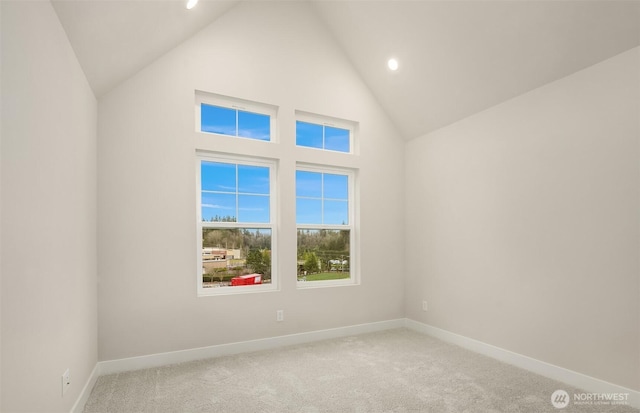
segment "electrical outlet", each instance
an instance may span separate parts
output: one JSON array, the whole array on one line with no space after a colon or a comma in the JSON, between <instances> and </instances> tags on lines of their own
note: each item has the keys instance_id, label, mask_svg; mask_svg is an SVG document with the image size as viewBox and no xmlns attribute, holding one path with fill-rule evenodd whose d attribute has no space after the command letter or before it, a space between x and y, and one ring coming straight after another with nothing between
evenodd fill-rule
<instances>
[{"instance_id":1,"label":"electrical outlet","mask_svg":"<svg viewBox=\"0 0 640 413\"><path fill-rule=\"evenodd\" d=\"M426 300L425 299L422 303L422 310L424 311L428 311L428 304Z\"/></svg>"},{"instance_id":2,"label":"electrical outlet","mask_svg":"<svg viewBox=\"0 0 640 413\"><path fill-rule=\"evenodd\" d=\"M282 322L284 319L284 311L282 310L277 310L276 313L276 321L278 322Z\"/></svg>"},{"instance_id":3,"label":"electrical outlet","mask_svg":"<svg viewBox=\"0 0 640 413\"><path fill-rule=\"evenodd\" d=\"M70 372L68 368L67 368L65 372L63 374L61 379L62 387L62 396L63 394L63 397L67 390L70 386Z\"/></svg>"}]
</instances>

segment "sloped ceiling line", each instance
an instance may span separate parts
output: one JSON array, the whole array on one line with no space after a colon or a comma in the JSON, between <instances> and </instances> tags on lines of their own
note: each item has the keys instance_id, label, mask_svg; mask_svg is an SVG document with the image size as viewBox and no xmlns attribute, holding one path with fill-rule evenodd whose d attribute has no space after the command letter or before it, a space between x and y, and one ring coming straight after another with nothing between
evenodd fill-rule
<instances>
[{"instance_id":1,"label":"sloped ceiling line","mask_svg":"<svg viewBox=\"0 0 640 413\"><path fill-rule=\"evenodd\" d=\"M640 45L640 1L401 1L354 1L317 1L309 2L343 49L362 78L406 139L420 136ZM238 1L202 0L194 10L186 10L183 0L149 0L51 0L95 95L99 97L220 17L236 5ZM401 66L397 72L389 72L385 62L392 56L398 57Z\"/></svg>"}]
</instances>

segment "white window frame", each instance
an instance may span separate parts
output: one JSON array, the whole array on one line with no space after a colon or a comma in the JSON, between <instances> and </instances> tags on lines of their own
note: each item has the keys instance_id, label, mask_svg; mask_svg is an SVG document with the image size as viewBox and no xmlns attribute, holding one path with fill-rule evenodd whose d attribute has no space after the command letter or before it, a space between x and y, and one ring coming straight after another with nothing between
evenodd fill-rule
<instances>
[{"instance_id":1,"label":"white window frame","mask_svg":"<svg viewBox=\"0 0 640 413\"><path fill-rule=\"evenodd\" d=\"M197 250L197 293L198 297L207 296L213 296L275 291L279 290L278 258L277 209L277 161L238 155L230 155L200 151L196 151L196 180L197 184L196 205L197 223L196 228ZM242 165L268 167L270 176L270 192L269 196L270 218L270 223L213 222L202 222L201 195L202 188L201 181L201 165L202 161L213 162L231 163ZM266 284L243 286L231 286L208 288L203 288L202 234L203 228L228 228L269 229L271 233L271 284Z\"/></svg>"},{"instance_id":2,"label":"white window frame","mask_svg":"<svg viewBox=\"0 0 640 413\"><path fill-rule=\"evenodd\" d=\"M348 179L348 218L349 222L347 225L333 224L300 224L296 223L296 231L308 229L311 230L349 230L349 240L350 244L349 249L349 278L334 280L306 281L297 281L297 285L298 289L342 286L359 285L360 281L359 262L359 242L356 212L358 208L357 201L357 171L353 169L324 165L297 162L296 165L296 171L306 171L310 172L346 175ZM296 261L297 259L297 246L296 244Z\"/></svg>"},{"instance_id":3,"label":"white window frame","mask_svg":"<svg viewBox=\"0 0 640 413\"><path fill-rule=\"evenodd\" d=\"M203 134L229 138L246 140L265 143L273 143L277 141L277 106L264 103L260 103L232 97L196 90L195 95L195 127L196 131ZM270 117L270 140L267 141L240 136L213 133L201 130L201 104L211 105L235 110L245 111L258 114L267 115Z\"/></svg>"},{"instance_id":4,"label":"white window frame","mask_svg":"<svg viewBox=\"0 0 640 413\"><path fill-rule=\"evenodd\" d=\"M356 144L354 134L356 126L354 122L332 117L314 114L296 110L295 113L295 122L299 121L307 123L344 129L349 131L349 152L345 152L322 148L317 148L308 146L296 145L297 148L302 148L330 153L335 153L339 154L352 155L356 153L355 144ZM297 136L294 141L295 143L297 140ZM323 138L323 147L324 145L324 136Z\"/></svg>"}]
</instances>

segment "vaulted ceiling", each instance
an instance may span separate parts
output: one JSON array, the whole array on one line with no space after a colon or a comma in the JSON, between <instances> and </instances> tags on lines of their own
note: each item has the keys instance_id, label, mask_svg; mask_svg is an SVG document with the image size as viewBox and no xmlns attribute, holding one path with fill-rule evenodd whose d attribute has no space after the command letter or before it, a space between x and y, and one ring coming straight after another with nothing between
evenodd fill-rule
<instances>
[{"instance_id":1,"label":"vaulted ceiling","mask_svg":"<svg viewBox=\"0 0 640 413\"><path fill-rule=\"evenodd\" d=\"M543 1L535 0L489 1L426 1L381 0L324 1L306 1L327 27L327 35L332 36L405 138L411 139L447 125L632 48L640 44L640 1ZM185 10L185 0L51 0L95 94L99 97L221 16L236 5L238 1L202 0L194 10ZM400 61L400 69L392 73L385 64L391 56Z\"/></svg>"}]
</instances>

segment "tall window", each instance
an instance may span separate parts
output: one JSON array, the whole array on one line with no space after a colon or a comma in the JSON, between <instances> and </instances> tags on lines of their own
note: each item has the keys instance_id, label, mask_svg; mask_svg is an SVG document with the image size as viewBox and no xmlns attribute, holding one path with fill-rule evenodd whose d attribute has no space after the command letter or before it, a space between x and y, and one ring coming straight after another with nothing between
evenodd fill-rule
<instances>
[{"instance_id":1,"label":"tall window","mask_svg":"<svg viewBox=\"0 0 640 413\"><path fill-rule=\"evenodd\" d=\"M355 137L357 123L295 110L295 144L288 138L279 143L276 131L278 110L277 106L195 91L195 131L197 195L197 288L199 296L230 294L278 290L282 284L278 280L278 261L280 254L291 270L295 261L297 270L286 273L287 280L296 275L298 288L350 285L359 283L358 256L358 166L358 142ZM297 250L278 250L278 216L295 204ZM295 191L277 192L277 175L295 179ZM286 224L293 224L294 216L286 216ZM285 236L293 237L293 231Z\"/></svg>"},{"instance_id":2,"label":"tall window","mask_svg":"<svg viewBox=\"0 0 640 413\"><path fill-rule=\"evenodd\" d=\"M275 259L274 252L274 175L275 163L244 158L226 157L216 157L201 154L198 158L198 174L199 192L198 201L199 219L198 232L201 248L198 253L199 271L198 289L201 294L238 292L273 288L275 274L272 269Z\"/></svg>"},{"instance_id":3,"label":"tall window","mask_svg":"<svg viewBox=\"0 0 640 413\"><path fill-rule=\"evenodd\" d=\"M296 173L296 205L298 282L303 283L314 283L334 285L356 282L353 273L354 218L354 173L350 170L304 165L298 165Z\"/></svg>"}]
</instances>

